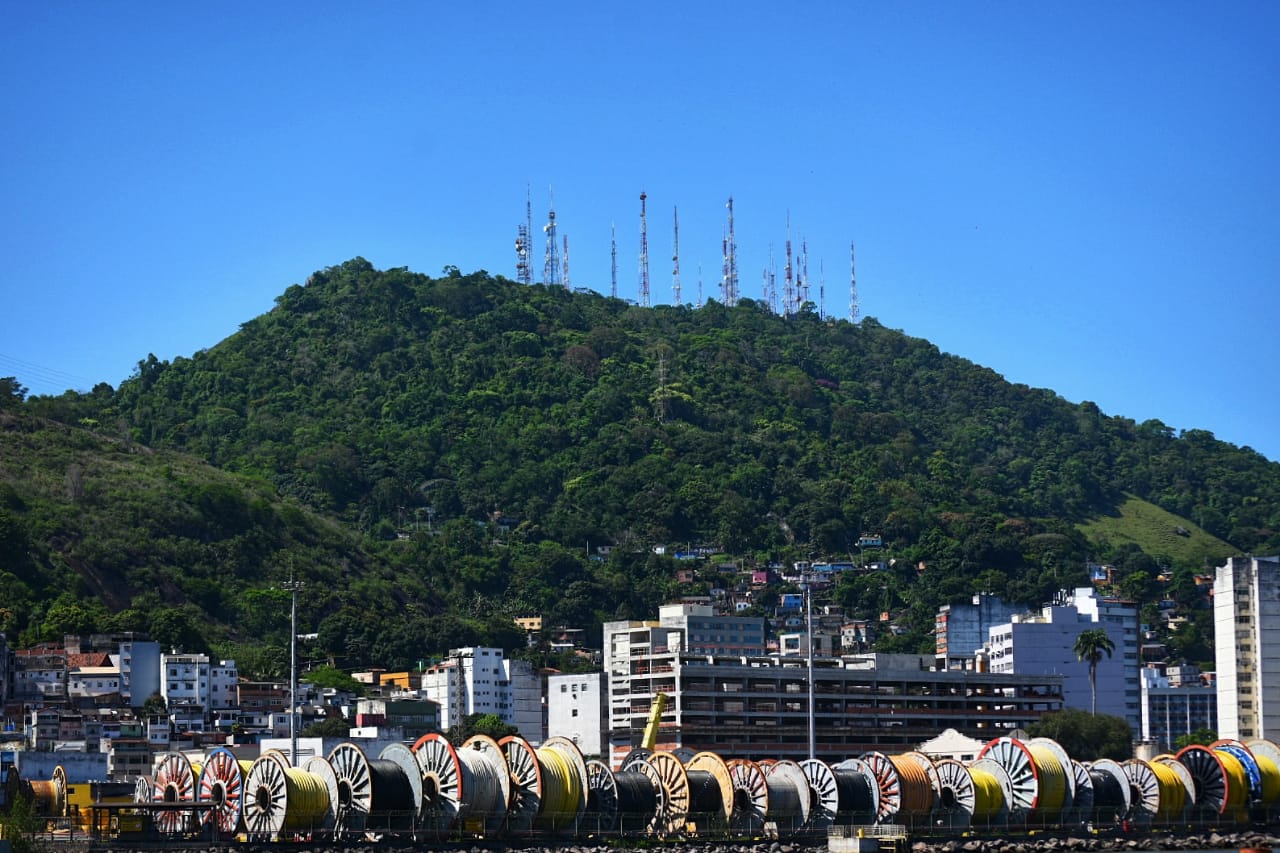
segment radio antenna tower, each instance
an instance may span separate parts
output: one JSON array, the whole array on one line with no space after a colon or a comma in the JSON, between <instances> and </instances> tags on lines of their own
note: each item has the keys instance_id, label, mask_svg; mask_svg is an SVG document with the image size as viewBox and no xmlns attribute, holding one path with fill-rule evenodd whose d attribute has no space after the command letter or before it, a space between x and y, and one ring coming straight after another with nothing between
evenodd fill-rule
<instances>
[{"instance_id":1,"label":"radio antenna tower","mask_svg":"<svg viewBox=\"0 0 1280 853\"><path fill-rule=\"evenodd\" d=\"M851 242L850 255L850 296L849 311L850 321L855 324L859 322L859 312L860 308L856 280L855 251L855 243Z\"/></svg>"},{"instance_id":2,"label":"radio antenna tower","mask_svg":"<svg viewBox=\"0 0 1280 853\"><path fill-rule=\"evenodd\" d=\"M528 285L532 283L532 276L530 264L531 240L531 199L528 187L527 187L526 210L526 223L518 227L518 234L515 247L517 256L517 282Z\"/></svg>"},{"instance_id":3,"label":"radio antenna tower","mask_svg":"<svg viewBox=\"0 0 1280 853\"><path fill-rule=\"evenodd\" d=\"M767 281L768 291L766 295L767 304L769 308L773 313L777 314L779 309L776 276L776 262L774 252L774 246L772 241L769 246L769 263L767 271Z\"/></svg>"},{"instance_id":4,"label":"radio antenna tower","mask_svg":"<svg viewBox=\"0 0 1280 853\"><path fill-rule=\"evenodd\" d=\"M675 300L675 305L679 306L681 304L681 287L679 263L679 238L678 215L678 206L673 206L673 289Z\"/></svg>"},{"instance_id":5,"label":"radio antenna tower","mask_svg":"<svg viewBox=\"0 0 1280 853\"><path fill-rule=\"evenodd\" d=\"M825 321L827 317L825 309L825 275L823 262L820 260L819 268L820 272L819 297L819 314L821 319Z\"/></svg>"},{"instance_id":6,"label":"radio antenna tower","mask_svg":"<svg viewBox=\"0 0 1280 853\"><path fill-rule=\"evenodd\" d=\"M800 265L800 274L798 282L798 309L806 302L810 301L810 289L807 262L807 239L802 238L801 256Z\"/></svg>"},{"instance_id":7,"label":"radio antenna tower","mask_svg":"<svg viewBox=\"0 0 1280 853\"><path fill-rule=\"evenodd\" d=\"M617 299L617 254L616 231L616 224L611 221L611 297Z\"/></svg>"},{"instance_id":8,"label":"radio antenna tower","mask_svg":"<svg viewBox=\"0 0 1280 853\"><path fill-rule=\"evenodd\" d=\"M790 232L789 211L787 215L785 250L784 290L783 303L783 316L791 316L794 311L794 307L796 303L796 294L794 284L792 256L792 248Z\"/></svg>"},{"instance_id":9,"label":"radio antenna tower","mask_svg":"<svg viewBox=\"0 0 1280 853\"><path fill-rule=\"evenodd\" d=\"M736 252L736 240L734 231L733 200L731 195L727 202L727 228L724 243L724 266L722 288L722 294L726 305L731 306L735 305L738 297L738 274Z\"/></svg>"},{"instance_id":10,"label":"radio antenna tower","mask_svg":"<svg viewBox=\"0 0 1280 853\"><path fill-rule=\"evenodd\" d=\"M699 261L698 268L698 284L697 307L700 308L703 306L703 284L702 265Z\"/></svg>"},{"instance_id":11,"label":"radio antenna tower","mask_svg":"<svg viewBox=\"0 0 1280 853\"><path fill-rule=\"evenodd\" d=\"M569 239L566 233L563 237L563 285L566 289L570 289L570 270L569 247Z\"/></svg>"},{"instance_id":12,"label":"radio antenna tower","mask_svg":"<svg viewBox=\"0 0 1280 853\"><path fill-rule=\"evenodd\" d=\"M554 199L552 191L547 224L543 228L546 235L546 247L544 267L544 284L549 286L558 285L560 281L560 272L556 231L556 217L554 209Z\"/></svg>"},{"instance_id":13,"label":"radio antenna tower","mask_svg":"<svg viewBox=\"0 0 1280 853\"><path fill-rule=\"evenodd\" d=\"M639 270L639 290L640 304L645 307L650 307L650 289L647 232L646 209L646 193L642 191L639 197L641 205L640 214L640 247Z\"/></svg>"}]
</instances>

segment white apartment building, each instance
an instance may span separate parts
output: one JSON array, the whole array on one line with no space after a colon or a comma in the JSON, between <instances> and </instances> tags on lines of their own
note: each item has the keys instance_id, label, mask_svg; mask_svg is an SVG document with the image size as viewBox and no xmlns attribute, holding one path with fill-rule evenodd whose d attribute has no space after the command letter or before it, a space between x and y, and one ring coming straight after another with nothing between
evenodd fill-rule
<instances>
[{"instance_id":1,"label":"white apartment building","mask_svg":"<svg viewBox=\"0 0 1280 853\"><path fill-rule=\"evenodd\" d=\"M607 742L606 687L604 673L597 673L553 675L548 678L547 695L548 724L547 731L548 737L561 736L572 740L588 758L607 755Z\"/></svg>"},{"instance_id":2,"label":"white apartment building","mask_svg":"<svg viewBox=\"0 0 1280 853\"><path fill-rule=\"evenodd\" d=\"M474 714L494 714L507 724L515 726L521 735L535 745L542 743L543 731L541 683L531 664L525 661L505 659L502 648L468 647L450 650L446 660L423 673L421 691L424 696L440 705L440 725L443 730L459 724L467 717Z\"/></svg>"},{"instance_id":3,"label":"white apartment building","mask_svg":"<svg viewBox=\"0 0 1280 853\"><path fill-rule=\"evenodd\" d=\"M71 698L94 698L118 694L120 690L120 675L117 666L105 666L99 667L86 666L69 669L67 694Z\"/></svg>"},{"instance_id":4,"label":"white apartment building","mask_svg":"<svg viewBox=\"0 0 1280 853\"><path fill-rule=\"evenodd\" d=\"M1233 557L1216 569L1213 590L1218 730L1219 737L1233 739L1280 738L1280 556L1266 557Z\"/></svg>"},{"instance_id":5,"label":"white apartment building","mask_svg":"<svg viewBox=\"0 0 1280 853\"><path fill-rule=\"evenodd\" d=\"M209 671L209 708L214 711L221 710L230 710L238 707L238 670L234 660L223 660L215 665L211 664Z\"/></svg>"},{"instance_id":6,"label":"white apartment building","mask_svg":"<svg viewBox=\"0 0 1280 853\"><path fill-rule=\"evenodd\" d=\"M1098 598L1093 588L1078 588L1071 592L1063 591L1055 602L1036 613L1015 615L1010 622L989 628L988 649L991 672L1007 674L1060 674L1063 678L1063 706L1088 711L1093 705L1088 663L1078 660L1073 650L1076 639L1083 630L1103 629L1115 647L1113 653L1102 658L1096 669L1097 712L1125 718L1137 738L1142 731L1137 610L1131 602Z\"/></svg>"},{"instance_id":7,"label":"white apartment building","mask_svg":"<svg viewBox=\"0 0 1280 853\"><path fill-rule=\"evenodd\" d=\"M161 654L161 694L170 710L180 706L197 706L201 708L207 708L209 704L209 676L210 662L208 656L203 654L174 653Z\"/></svg>"}]
</instances>

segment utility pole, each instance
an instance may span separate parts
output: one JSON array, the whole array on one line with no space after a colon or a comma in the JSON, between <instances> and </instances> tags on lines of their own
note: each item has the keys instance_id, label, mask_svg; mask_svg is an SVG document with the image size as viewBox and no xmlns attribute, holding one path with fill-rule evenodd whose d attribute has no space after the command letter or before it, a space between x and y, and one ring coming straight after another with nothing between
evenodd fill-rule
<instances>
[{"instance_id":1,"label":"utility pole","mask_svg":"<svg viewBox=\"0 0 1280 853\"><path fill-rule=\"evenodd\" d=\"M305 586L304 582L295 580L291 571L289 580L281 586L291 593L290 674L290 705L289 714L291 747L290 758L293 767L298 767L297 716L297 602L299 590Z\"/></svg>"}]
</instances>

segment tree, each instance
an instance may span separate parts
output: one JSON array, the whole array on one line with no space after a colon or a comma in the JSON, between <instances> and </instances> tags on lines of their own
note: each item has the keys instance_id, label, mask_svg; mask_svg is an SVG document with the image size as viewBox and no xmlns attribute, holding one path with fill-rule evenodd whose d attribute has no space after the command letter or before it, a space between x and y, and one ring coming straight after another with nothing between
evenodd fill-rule
<instances>
[{"instance_id":1,"label":"tree","mask_svg":"<svg viewBox=\"0 0 1280 853\"><path fill-rule=\"evenodd\" d=\"M1188 746L1195 745L1209 746L1215 742L1218 738L1215 731L1205 728L1201 728L1184 735L1178 737L1175 741L1175 747L1179 750L1183 749Z\"/></svg>"},{"instance_id":2,"label":"tree","mask_svg":"<svg viewBox=\"0 0 1280 853\"><path fill-rule=\"evenodd\" d=\"M461 745L473 735L486 735L498 740L509 735L519 734L518 728L505 723L495 714L468 714L460 725L451 726L446 734L450 742L457 746Z\"/></svg>"},{"instance_id":3,"label":"tree","mask_svg":"<svg viewBox=\"0 0 1280 853\"><path fill-rule=\"evenodd\" d=\"M345 738L349 735L351 726L343 716L333 716L307 726L299 734L304 737L316 737Z\"/></svg>"},{"instance_id":4,"label":"tree","mask_svg":"<svg viewBox=\"0 0 1280 853\"><path fill-rule=\"evenodd\" d=\"M1075 760L1090 761L1105 758L1124 760L1132 756L1132 733L1128 724L1123 718L1105 714L1099 715L1087 713L1078 709L1065 709L1045 714L1036 722L1027 727L1028 734L1033 737L1045 737L1053 739Z\"/></svg>"},{"instance_id":5,"label":"tree","mask_svg":"<svg viewBox=\"0 0 1280 853\"><path fill-rule=\"evenodd\" d=\"M1091 691L1091 713L1096 715L1096 672L1098 664L1104 655L1110 657L1116 647L1104 629L1090 629L1081 632L1077 637L1072 650L1076 654L1077 660L1088 662Z\"/></svg>"}]
</instances>

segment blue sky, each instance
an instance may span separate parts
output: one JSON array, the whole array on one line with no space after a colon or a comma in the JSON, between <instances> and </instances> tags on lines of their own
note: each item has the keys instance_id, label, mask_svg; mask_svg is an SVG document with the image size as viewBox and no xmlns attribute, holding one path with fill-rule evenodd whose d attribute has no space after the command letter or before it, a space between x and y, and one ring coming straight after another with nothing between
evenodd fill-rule
<instances>
[{"instance_id":1,"label":"blue sky","mask_svg":"<svg viewBox=\"0 0 1280 853\"><path fill-rule=\"evenodd\" d=\"M560 234L569 236L571 284L610 292L610 224L617 227L619 296L637 297L640 190L647 192L652 302L671 302L672 208L679 208L683 302L696 302L699 264L706 298L718 295L726 198L734 196L741 295L759 299L771 246L780 281L789 214L793 245L806 241L813 292L824 278L827 314L849 314L849 243L855 240L861 312L1021 382L1140 421L1156 417L1177 430L1199 428L1280 461L1280 96L1280 5L1273 3L608 3L24 3L9 3L0 32L0 296L3 300L0 375L15 375L36 394L122 381L149 352L167 360L215 345L313 271L359 255L378 265L438 274L446 265L515 277L514 239L531 189L537 237L534 270L542 273L541 229L553 189Z\"/></svg>"}]
</instances>

